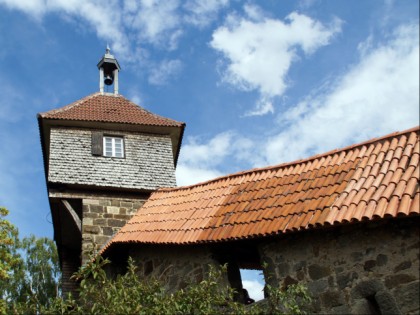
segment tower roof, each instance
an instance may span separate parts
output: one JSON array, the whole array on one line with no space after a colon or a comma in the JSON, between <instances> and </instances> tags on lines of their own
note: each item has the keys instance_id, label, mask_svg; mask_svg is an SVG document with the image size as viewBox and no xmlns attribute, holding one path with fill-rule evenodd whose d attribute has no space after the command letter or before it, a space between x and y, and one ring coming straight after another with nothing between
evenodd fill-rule
<instances>
[{"instance_id":1,"label":"tower roof","mask_svg":"<svg viewBox=\"0 0 420 315\"><path fill-rule=\"evenodd\" d=\"M156 126L181 127L186 124L154 114L137 105L120 95L101 93L95 93L61 108L38 114L40 118L59 120L84 121L95 122L117 123L141 125Z\"/></svg>"}]
</instances>

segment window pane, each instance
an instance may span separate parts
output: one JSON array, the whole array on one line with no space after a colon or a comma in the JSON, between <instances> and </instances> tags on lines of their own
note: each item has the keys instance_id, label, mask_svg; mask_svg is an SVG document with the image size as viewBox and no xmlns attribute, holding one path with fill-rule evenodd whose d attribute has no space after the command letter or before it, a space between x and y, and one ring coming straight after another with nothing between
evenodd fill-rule
<instances>
[{"instance_id":1,"label":"window pane","mask_svg":"<svg viewBox=\"0 0 420 315\"><path fill-rule=\"evenodd\" d=\"M123 157L124 155L124 149L123 138L117 137L104 137L104 156L115 157Z\"/></svg>"}]
</instances>

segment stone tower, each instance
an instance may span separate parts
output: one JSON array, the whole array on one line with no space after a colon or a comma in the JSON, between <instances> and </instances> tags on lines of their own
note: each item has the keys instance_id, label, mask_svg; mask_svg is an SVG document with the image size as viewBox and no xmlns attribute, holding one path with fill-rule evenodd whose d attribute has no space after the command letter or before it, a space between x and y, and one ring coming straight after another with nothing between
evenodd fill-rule
<instances>
[{"instance_id":1,"label":"stone tower","mask_svg":"<svg viewBox=\"0 0 420 315\"><path fill-rule=\"evenodd\" d=\"M176 185L175 170L185 124L149 112L118 94L118 74L120 66L108 48L98 65L100 76L100 91L61 108L38 114L38 120L40 131L48 193L54 229L54 237L58 248L63 277L63 293L73 291L77 285L69 278L85 261L90 250L95 245L98 250L125 224L149 196L151 192L160 187L172 187ZM114 93L104 93L104 85L114 85Z\"/></svg>"}]
</instances>

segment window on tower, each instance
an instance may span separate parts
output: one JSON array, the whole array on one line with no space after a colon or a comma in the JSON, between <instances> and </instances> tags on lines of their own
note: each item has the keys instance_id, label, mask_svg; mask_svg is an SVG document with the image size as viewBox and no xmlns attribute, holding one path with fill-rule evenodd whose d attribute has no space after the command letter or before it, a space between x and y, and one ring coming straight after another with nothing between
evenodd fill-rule
<instances>
[{"instance_id":1,"label":"window on tower","mask_svg":"<svg viewBox=\"0 0 420 315\"><path fill-rule=\"evenodd\" d=\"M118 158L125 158L124 147L124 137L122 136L104 135L103 132L97 131L92 131L92 155L97 156L113 157Z\"/></svg>"},{"instance_id":2,"label":"window on tower","mask_svg":"<svg viewBox=\"0 0 420 315\"><path fill-rule=\"evenodd\" d=\"M122 137L104 136L103 139L103 155L107 157L114 157L123 158L124 156L124 144L123 139Z\"/></svg>"}]
</instances>

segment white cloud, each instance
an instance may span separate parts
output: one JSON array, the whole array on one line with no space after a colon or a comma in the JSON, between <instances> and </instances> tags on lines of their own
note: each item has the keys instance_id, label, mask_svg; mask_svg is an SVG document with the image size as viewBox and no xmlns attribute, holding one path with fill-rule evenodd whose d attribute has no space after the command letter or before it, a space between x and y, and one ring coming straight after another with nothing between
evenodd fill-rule
<instances>
[{"instance_id":1,"label":"white cloud","mask_svg":"<svg viewBox=\"0 0 420 315\"><path fill-rule=\"evenodd\" d=\"M200 139L196 138L188 138L187 143L183 145L182 152L182 162L194 165L204 165L208 166L213 165L218 163L225 157L230 154L231 145L233 136L233 133L229 132L225 132L215 136L206 143Z\"/></svg>"},{"instance_id":2,"label":"white cloud","mask_svg":"<svg viewBox=\"0 0 420 315\"><path fill-rule=\"evenodd\" d=\"M197 137L191 137L186 139L186 143L182 147L180 158L176 171L177 181L178 185L188 185L212 179L225 174L221 170L226 162L234 163L239 161L244 162L249 164L249 161L254 161L252 150L254 143L249 139L242 137L230 131L218 134L209 140L205 140Z\"/></svg>"},{"instance_id":3,"label":"white cloud","mask_svg":"<svg viewBox=\"0 0 420 315\"><path fill-rule=\"evenodd\" d=\"M210 139L207 143L197 138L187 138L186 144L184 144L181 151L180 160L178 164L176 172L177 182L178 185L188 185L212 179L221 175L221 172L216 169L216 166L228 156L231 154L231 146L233 134L228 132L216 135L213 139Z\"/></svg>"},{"instance_id":4,"label":"white cloud","mask_svg":"<svg viewBox=\"0 0 420 315\"><path fill-rule=\"evenodd\" d=\"M248 115L255 114L259 115L271 112L273 108L267 105L272 98L282 95L287 88L287 75L292 63L298 59L298 46L308 56L320 47L328 44L334 34L340 31L342 21L335 19L328 27L307 16L294 12L287 16L284 21L262 17L262 13L252 6L246 6L245 10L248 14L248 19L237 15L230 15L226 20L225 25L215 30L210 44L212 48L222 53L226 61L226 69L223 76L223 80L241 90L249 91L254 90L259 91L261 98L255 110L248 113Z\"/></svg>"},{"instance_id":5,"label":"white cloud","mask_svg":"<svg viewBox=\"0 0 420 315\"><path fill-rule=\"evenodd\" d=\"M180 60L165 60L160 63L160 65L156 67L152 67L150 71L151 72L149 78L149 83L156 85L161 85L165 84L170 77L174 76L178 73L179 73L182 67L182 64Z\"/></svg>"},{"instance_id":6,"label":"white cloud","mask_svg":"<svg viewBox=\"0 0 420 315\"><path fill-rule=\"evenodd\" d=\"M373 136L381 135L394 131L409 128L419 124L419 34L418 25L406 25L396 30L392 38L387 42L373 47L372 38L367 39L371 42L361 50L361 60L340 78L335 79L337 83L326 90L308 98L282 115L285 130L269 139L266 144L264 155L268 163L277 163L293 160L347 145L348 144L368 139Z\"/></svg>"},{"instance_id":7,"label":"white cloud","mask_svg":"<svg viewBox=\"0 0 420 315\"><path fill-rule=\"evenodd\" d=\"M6 80L0 77L0 85L2 88L2 96L0 100L0 123L2 124L19 121L24 115L25 111L25 106L27 105L27 101L19 89L17 89L13 86Z\"/></svg>"},{"instance_id":8,"label":"white cloud","mask_svg":"<svg viewBox=\"0 0 420 315\"><path fill-rule=\"evenodd\" d=\"M177 186L185 186L194 184L202 182L216 178L222 175L222 173L215 169L204 168L196 167L186 164L180 163L177 167L176 172Z\"/></svg>"},{"instance_id":9,"label":"white cloud","mask_svg":"<svg viewBox=\"0 0 420 315\"><path fill-rule=\"evenodd\" d=\"M249 296L256 301L258 301L264 299L264 294L263 289L264 291L264 286L259 282L255 280L243 280L242 282L243 286L248 292Z\"/></svg>"},{"instance_id":10,"label":"white cloud","mask_svg":"<svg viewBox=\"0 0 420 315\"><path fill-rule=\"evenodd\" d=\"M244 114L244 116L260 116L264 115L268 113L274 113L274 107L272 101L268 100L264 98L261 98L257 103L254 109L249 111Z\"/></svg>"},{"instance_id":11,"label":"white cloud","mask_svg":"<svg viewBox=\"0 0 420 315\"><path fill-rule=\"evenodd\" d=\"M144 40L156 45L166 45L167 41L173 34L179 32L180 22L180 16L178 11L179 1L175 0L169 1L147 0L140 0L137 4L129 2L130 4L124 12L124 20L127 27L138 31L139 40Z\"/></svg>"},{"instance_id":12,"label":"white cloud","mask_svg":"<svg viewBox=\"0 0 420 315\"><path fill-rule=\"evenodd\" d=\"M220 9L229 5L229 0L208 0L204 1L200 0L190 0L185 3L184 7L187 12L184 18L186 22L194 25L199 27L203 27L208 25L216 18Z\"/></svg>"},{"instance_id":13,"label":"white cloud","mask_svg":"<svg viewBox=\"0 0 420 315\"><path fill-rule=\"evenodd\" d=\"M98 37L103 39L112 44L112 49L119 53L123 57L129 56L130 52L129 48L130 46L122 24L123 19L121 6L119 0L108 0L105 6L103 1L97 0L22 0L18 1L10 0L0 0L0 5L3 4L8 8L22 11L39 21L47 14L56 13L63 15L67 19L77 18L88 23L95 31Z\"/></svg>"}]
</instances>

